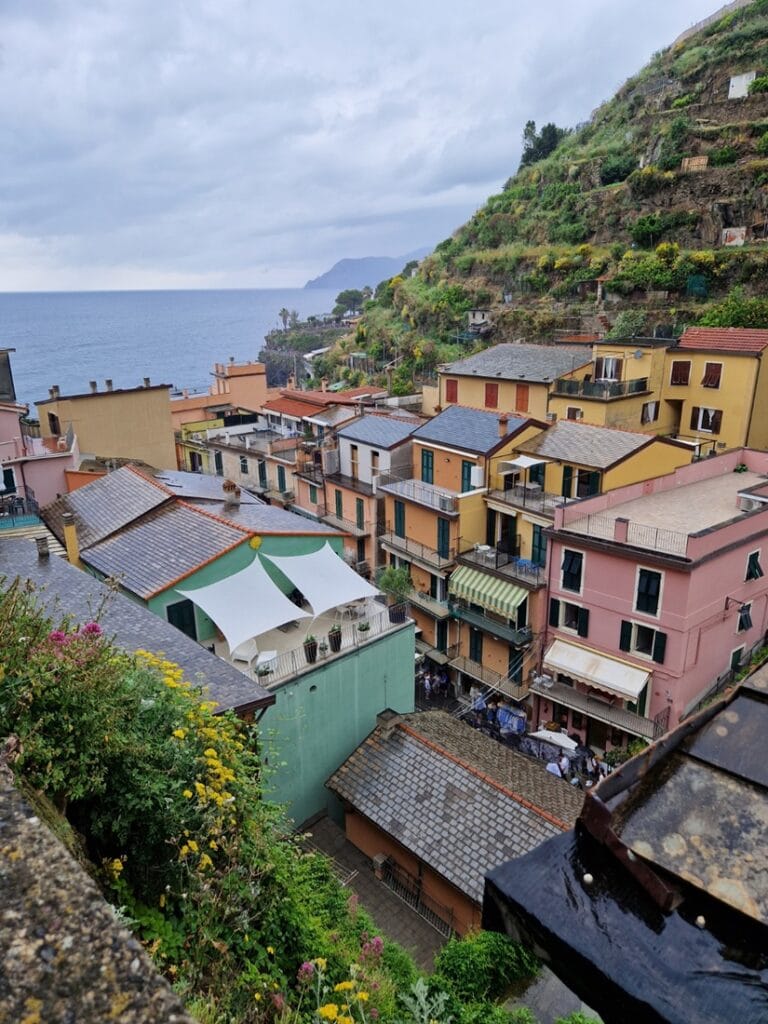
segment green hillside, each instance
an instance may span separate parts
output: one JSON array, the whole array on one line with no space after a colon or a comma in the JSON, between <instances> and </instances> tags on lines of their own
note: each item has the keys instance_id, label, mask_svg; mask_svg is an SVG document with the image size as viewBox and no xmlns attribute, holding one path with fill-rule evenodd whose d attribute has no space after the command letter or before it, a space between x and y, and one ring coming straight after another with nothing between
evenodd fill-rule
<instances>
[{"instance_id":1,"label":"green hillside","mask_svg":"<svg viewBox=\"0 0 768 1024\"><path fill-rule=\"evenodd\" d=\"M393 278L379 286L357 331L329 361L340 369L346 350L366 350L382 370L388 363L396 390L408 391L414 379L427 378L437 363L471 350L476 340L465 336L466 310L478 305L493 310L493 342L551 337L554 330L643 333L659 327L670 331L701 318L714 306L710 319L768 326L768 303L747 301L764 290L768 275L768 151L768 0L755 0L659 53L586 122L567 134L547 157L522 168L465 224L423 261L415 276ZM758 75L745 97L728 99L731 77L752 71ZM747 245L723 246L723 230L748 227ZM737 285L740 289L723 313L717 306ZM603 301L598 303L596 278L605 277Z\"/></svg>"}]
</instances>

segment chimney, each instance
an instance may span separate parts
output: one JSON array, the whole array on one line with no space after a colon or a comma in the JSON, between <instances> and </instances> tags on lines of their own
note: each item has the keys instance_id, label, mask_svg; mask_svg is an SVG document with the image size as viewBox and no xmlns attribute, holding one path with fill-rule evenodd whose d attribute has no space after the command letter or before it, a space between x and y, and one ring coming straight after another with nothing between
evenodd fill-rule
<instances>
[{"instance_id":1,"label":"chimney","mask_svg":"<svg viewBox=\"0 0 768 1024\"><path fill-rule=\"evenodd\" d=\"M240 503L241 493L240 487L234 485L230 488L225 488L225 496L224 505L225 509L233 509L239 507Z\"/></svg>"},{"instance_id":2,"label":"chimney","mask_svg":"<svg viewBox=\"0 0 768 1024\"><path fill-rule=\"evenodd\" d=\"M322 379L321 377L321 390L322 392L326 392L328 388L328 379L327 377L323 377Z\"/></svg>"},{"instance_id":3,"label":"chimney","mask_svg":"<svg viewBox=\"0 0 768 1024\"><path fill-rule=\"evenodd\" d=\"M185 400L189 398L189 390L185 388L185 389L182 390L182 396Z\"/></svg>"},{"instance_id":4,"label":"chimney","mask_svg":"<svg viewBox=\"0 0 768 1024\"><path fill-rule=\"evenodd\" d=\"M509 418L507 414L501 414L498 418L498 433L500 438L506 438L508 431L508 420Z\"/></svg>"},{"instance_id":5,"label":"chimney","mask_svg":"<svg viewBox=\"0 0 768 1024\"><path fill-rule=\"evenodd\" d=\"M36 538L36 542L38 558L41 561L48 559L50 554L48 540L46 536Z\"/></svg>"},{"instance_id":6,"label":"chimney","mask_svg":"<svg viewBox=\"0 0 768 1024\"><path fill-rule=\"evenodd\" d=\"M144 377L143 380L143 387L146 388L150 388L151 384L151 380L150 377Z\"/></svg>"},{"instance_id":7,"label":"chimney","mask_svg":"<svg viewBox=\"0 0 768 1024\"><path fill-rule=\"evenodd\" d=\"M288 374L286 385L288 389L295 389L295 376L292 374Z\"/></svg>"},{"instance_id":8,"label":"chimney","mask_svg":"<svg viewBox=\"0 0 768 1024\"><path fill-rule=\"evenodd\" d=\"M111 379L106 379L105 382L105 388L107 392L112 392L113 390L113 380Z\"/></svg>"},{"instance_id":9,"label":"chimney","mask_svg":"<svg viewBox=\"0 0 768 1024\"><path fill-rule=\"evenodd\" d=\"M382 740L388 740L392 734L394 730L402 720L402 716L388 707L376 716L376 725L380 732L380 736Z\"/></svg>"},{"instance_id":10,"label":"chimney","mask_svg":"<svg viewBox=\"0 0 768 1024\"><path fill-rule=\"evenodd\" d=\"M74 566L79 568L83 568L80 558L79 544L74 517L71 512L65 512L62 516L62 522L64 534L64 538L68 561Z\"/></svg>"},{"instance_id":11,"label":"chimney","mask_svg":"<svg viewBox=\"0 0 768 1024\"><path fill-rule=\"evenodd\" d=\"M60 389L58 385L53 385L49 390L49 394L52 399L58 399L60 396Z\"/></svg>"}]
</instances>

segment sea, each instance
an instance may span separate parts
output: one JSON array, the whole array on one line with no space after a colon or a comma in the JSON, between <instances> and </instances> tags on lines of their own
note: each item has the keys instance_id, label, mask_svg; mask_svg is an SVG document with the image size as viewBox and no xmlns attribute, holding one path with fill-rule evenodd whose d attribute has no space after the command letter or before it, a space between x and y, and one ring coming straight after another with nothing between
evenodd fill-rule
<instances>
[{"instance_id":1,"label":"sea","mask_svg":"<svg viewBox=\"0 0 768 1024\"><path fill-rule=\"evenodd\" d=\"M153 384L168 384L179 390L204 391L209 387L213 364L234 358L238 362L257 359L268 331L281 326L279 310L295 310L301 318L328 313L334 306L337 289L245 289L237 290L123 291L26 293L0 293L0 349L15 349L10 358L18 401L30 404L30 414L34 414L34 402L47 398L51 386L58 385L62 395L86 393L91 380L96 380L103 391L105 379L111 379L115 389L139 386L147 376Z\"/></svg>"}]
</instances>

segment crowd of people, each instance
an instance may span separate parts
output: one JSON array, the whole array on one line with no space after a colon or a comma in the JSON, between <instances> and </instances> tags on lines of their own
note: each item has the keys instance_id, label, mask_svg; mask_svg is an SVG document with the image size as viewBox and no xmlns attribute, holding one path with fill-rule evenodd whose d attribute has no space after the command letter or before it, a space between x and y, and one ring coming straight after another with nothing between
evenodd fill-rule
<instances>
[{"instance_id":1,"label":"crowd of people","mask_svg":"<svg viewBox=\"0 0 768 1024\"><path fill-rule=\"evenodd\" d=\"M445 668L432 670L427 667L421 667L417 673L417 685L422 694L425 701L439 700L444 701L448 699L450 695L449 677Z\"/></svg>"}]
</instances>

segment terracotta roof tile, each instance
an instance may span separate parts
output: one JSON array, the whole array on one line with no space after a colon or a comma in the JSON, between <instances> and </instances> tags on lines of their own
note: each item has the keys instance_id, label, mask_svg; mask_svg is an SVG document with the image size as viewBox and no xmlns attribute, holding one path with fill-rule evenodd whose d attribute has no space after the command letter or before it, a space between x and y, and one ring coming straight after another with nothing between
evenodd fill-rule
<instances>
[{"instance_id":1,"label":"terracotta roof tile","mask_svg":"<svg viewBox=\"0 0 768 1024\"><path fill-rule=\"evenodd\" d=\"M762 329L693 327L686 330L680 339L678 347L688 349L710 349L714 351L729 351L749 353L761 353L768 345L768 330Z\"/></svg>"},{"instance_id":2,"label":"terracotta roof tile","mask_svg":"<svg viewBox=\"0 0 768 1024\"><path fill-rule=\"evenodd\" d=\"M263 411L277 413L300 418L314 415L323 409L325 403L316 403L309 401L283 397L265 402L262 407Z\"/></svg>"}]
</instances>

